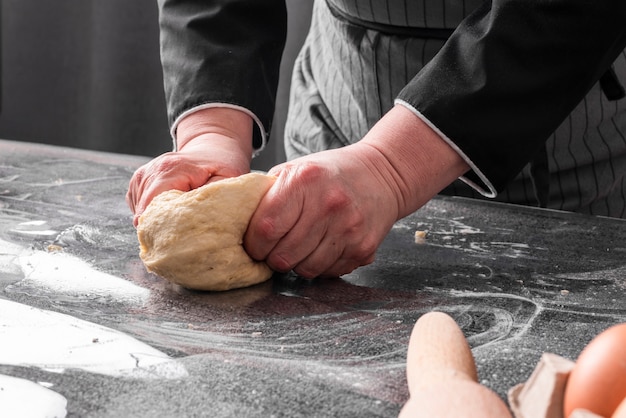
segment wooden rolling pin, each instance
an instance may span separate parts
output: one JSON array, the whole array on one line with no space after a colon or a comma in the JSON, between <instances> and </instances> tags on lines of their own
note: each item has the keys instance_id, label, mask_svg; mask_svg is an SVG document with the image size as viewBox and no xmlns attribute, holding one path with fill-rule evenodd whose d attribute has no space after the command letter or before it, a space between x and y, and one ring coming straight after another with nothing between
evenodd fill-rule
<instances>
[{"instance_id":1,"label":"wooden rolling pin","mask_svg":"<svg viewBox=\"0 0 626 418\"><path fill-rule=\"evenodd\" d=\"M410 338L407 356L407 378L410 397L400 412L400 418L416 417L459 418L511 418L511 413L503 400L493 391L478 383L475 361L462 331L449 315L439 312L430 312L419 318L414 327Z\"/></svg>"}]
</instances>

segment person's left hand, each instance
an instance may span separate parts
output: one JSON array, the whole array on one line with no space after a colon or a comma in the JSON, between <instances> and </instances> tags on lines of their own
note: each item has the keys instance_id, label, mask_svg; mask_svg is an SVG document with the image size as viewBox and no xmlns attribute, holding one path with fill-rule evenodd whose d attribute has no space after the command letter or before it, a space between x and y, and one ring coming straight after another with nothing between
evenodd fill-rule
<instances>
[{"instance_id":1,"label":"person's left hand","mask_svg":"<svg viewBox=\"0 0 626 418\"><path fill-rule=\"evenodd\" d=\"M291 270L304 277L337 276L350 272L359 266L372 263L376 250L398 217L397 189L380 163L381 156L375 148L362 144L355 144L344 148L320 152L276 166L268 174L278 176L276 182L263 199L253 216L244 239L245 248L253 258L266 261L272 269L283 272Z\"/></svg>"}]
</instances>

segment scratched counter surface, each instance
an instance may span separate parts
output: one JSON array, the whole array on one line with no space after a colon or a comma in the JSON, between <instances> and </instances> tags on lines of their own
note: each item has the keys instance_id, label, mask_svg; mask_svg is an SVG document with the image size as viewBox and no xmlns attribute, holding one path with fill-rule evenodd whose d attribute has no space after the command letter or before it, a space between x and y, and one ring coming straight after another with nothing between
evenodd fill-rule
<instances>
[{"instance_id":1,"label":"scratched counter surface","mask_svg":"<svg viewBox=\"0 0 626 418\"><path fill-rule=\"evenodd\" d=\"M0 408L2 417L35 408L56 415L102 417L136 416L395 417L407 398L405 374L406 347L413 324L423 313L434 310L449 313L463 329L476 359L480 381L505 398L509 388L527 379L544 351L574 359L593 336L612 325L626 320L626 221L453 198L439 198L396 224L381 247L375 262L339 279L305 281L293 275L275 275L270 281L254 287L221 293L190 292L146 272L138 256L138 243L124 196L132 172L148 159L0 140ZM415 231L428 233L422 242L416 242Z\"/></svg>"}]
</instances>

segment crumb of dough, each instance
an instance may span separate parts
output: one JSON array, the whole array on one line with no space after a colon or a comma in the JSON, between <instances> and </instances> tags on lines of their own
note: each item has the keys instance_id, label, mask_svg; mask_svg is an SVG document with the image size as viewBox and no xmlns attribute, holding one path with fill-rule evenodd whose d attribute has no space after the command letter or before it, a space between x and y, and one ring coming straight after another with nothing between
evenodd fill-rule
<instances>
[{"instance_id":1,"label":"crumb of dough","mask_svg":"<svg viewBox=\"0 0 626 418\"><path fill-rule=\"evenodd\" d=\"M427 231L419 230L418 229L415 233L414 237L416 245L417 244L424 244L427 236Z\"/></svg>"},{"instance_id":2,"label":"crumb of dough","mask_svg":"<svg viewBox=\"0 0 626 418\"><path fill-rule=\"evenodd\" d=\"M268 280L273 273L266 263L254 260L247 254L243 246L243 237L253 214L263 196L275 182L275 177L259 173L251 173L237 177L217 181L188 192L173 190L165 192L156 197L140 217L137 232L140 245L140 256L147 270L186 288L201 290L219 291L250 286Z\"/></svg>"},{"instance_id":3,"label":"crumb of dough","mask_svg":"<svg viewBox=\"0 0 626 418\"><path fill-rule=\"evenodd\" d=\"M50 252L58 252L63 251L63 248L60 246L55 244L51 244L47 246L47 251Z\"/></svg>"}]
</instances>

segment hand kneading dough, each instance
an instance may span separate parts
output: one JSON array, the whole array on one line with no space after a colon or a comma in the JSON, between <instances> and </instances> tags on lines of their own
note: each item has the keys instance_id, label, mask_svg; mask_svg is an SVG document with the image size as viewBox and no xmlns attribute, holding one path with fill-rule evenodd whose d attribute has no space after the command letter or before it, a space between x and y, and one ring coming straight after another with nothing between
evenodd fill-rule
<instances>
[{"instance_id":1,"label":"hand kneading dough","mask_svg":"<svg viewBox=\"0 0 626 418\"><path fill-rule=\"evenodd\" d=\"M174 190L165 192L154 198L139 220L137 231L140 244L140 256L148 270L172 282L191 289L208 290L225 290L249 286L262 282L271 277L272 271L265 263L252 260L243 248L242 241L249 222L261 199L274 182L275 177L257 173L249 174L214 182L188 192Z\"/></svg>"}]
</instances>

